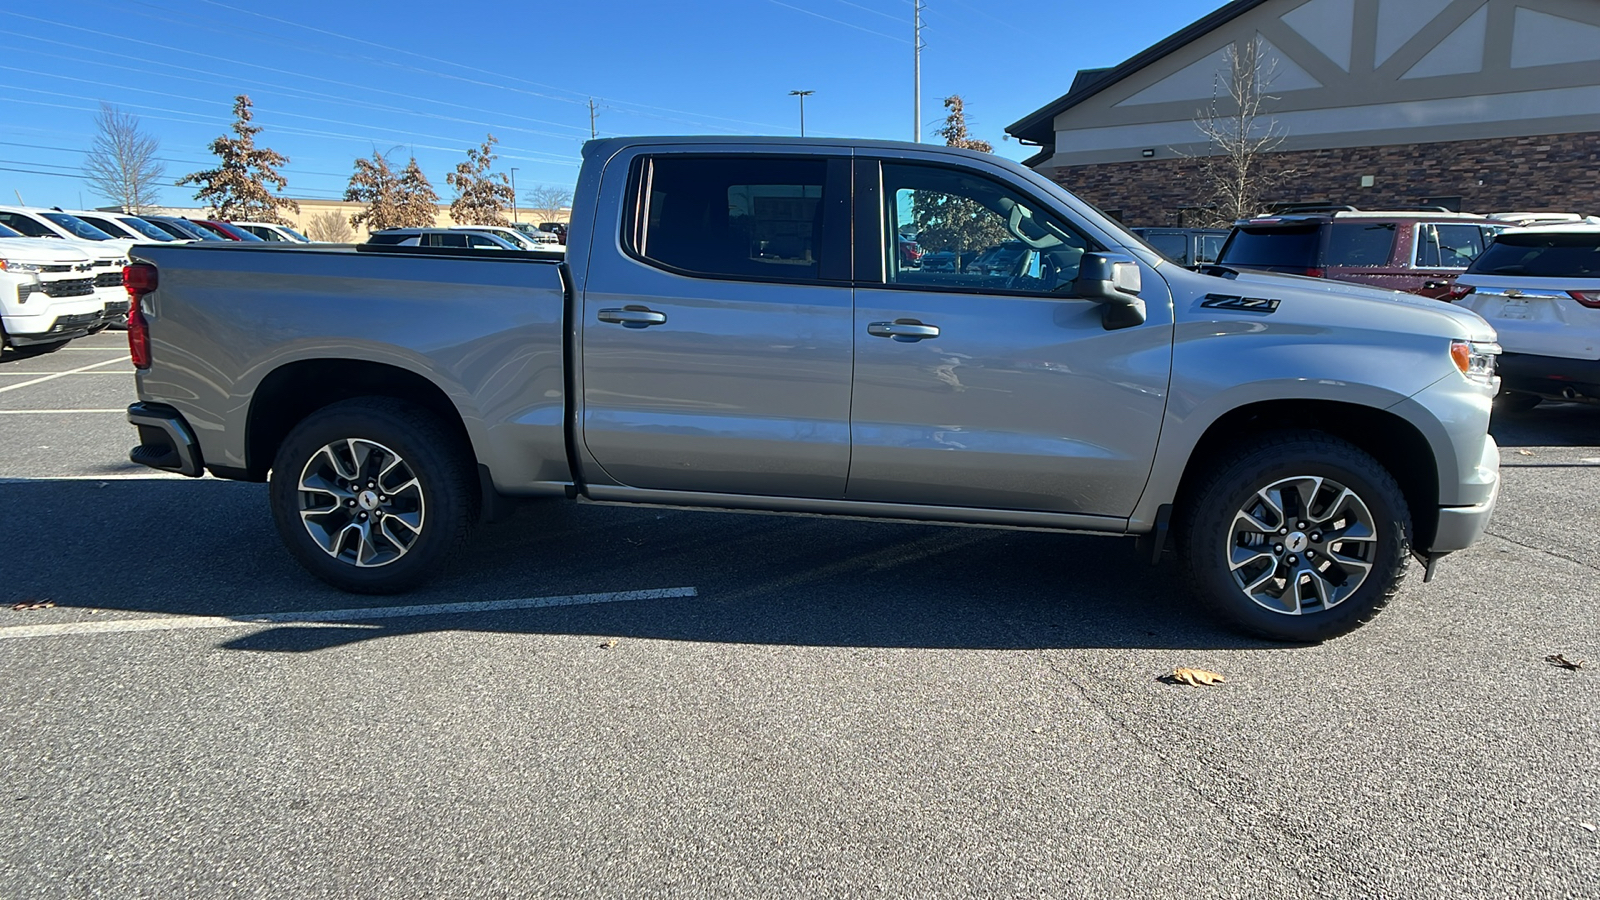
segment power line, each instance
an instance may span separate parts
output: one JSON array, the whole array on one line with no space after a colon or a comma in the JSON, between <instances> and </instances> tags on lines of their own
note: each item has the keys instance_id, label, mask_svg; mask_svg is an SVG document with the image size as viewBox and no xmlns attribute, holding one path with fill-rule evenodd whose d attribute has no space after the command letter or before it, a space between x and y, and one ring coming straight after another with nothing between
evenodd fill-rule
<instances>
[{"instance_id":1,"label":"power line","mask_svg":"<svg viewBox=\"0 0 1600 900\"><path fill-rule=\"evenodd\" d=\"M776 0L768 0L769 3L847 27L898 42L907 43L904 39L813 11Z\"/></svg>"}]
</instances>

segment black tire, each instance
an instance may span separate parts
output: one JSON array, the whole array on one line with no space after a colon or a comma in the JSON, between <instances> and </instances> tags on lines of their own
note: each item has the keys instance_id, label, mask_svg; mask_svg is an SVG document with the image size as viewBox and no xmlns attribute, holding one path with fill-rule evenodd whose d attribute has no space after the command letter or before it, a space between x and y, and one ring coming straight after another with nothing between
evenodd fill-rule
<instances>
[{"instance_id":1,"label":"black tire","mask_svg":"<svg viewBox=\"0 0 1600 900\"><path fill-rule=\"evenodd\" d=\"M1315 643L1345 634L1371 621L1400 590L1408 567L1412 525L1408 504L1393 476L1369 454L1346 442L1319 432L1277 432L1257 436L1240 444L1184 501L1177 533L1181 564L1194 596L1212 612L1241 632L1273 640ZM1302 516L1289 508L1303 501L1278 494L1288 520L1271 521L1273 508L1263 504L1256 508L1262 523L1288 525L1288 534L1254 546L1256 528L1236 528L1240 516L1270 488L1296 479L1325 486L1312 492L1312 513ZM1327 520L1329 526L1359 518L1356 509L1371 519L1362 530L1329 527L1329 535L1298 527L1297 518L1308 518L1315 529L1315 513L1346 516ZM1334 513L1336 491L1326 484L1347 488L1358 500L1344 502L1345 514ZM1334 560L1358 557L1371 565L1363 581L1358 567L1336 565ZM1271 578L1254 597L1246 593L1245 580ZM1285 577L1291 561L1300 566L1321 566L1322 577L1298 567L1294 579ZM1320 584L1333 601L1323 605L1315 595L1303 603L1304 593L1315 593ZM1369 526L1373 537L1345 542L1330 534L1363 534ZM1260 560L1235 572L1230 560L1253 558ZM1262 596L1284 581L1283 599ZM1264 603L1301 610L1294 615Z\"/></svg>"},{"instance_id":2,"label":"black tire","mask_svg":"<svg viewBox=\"0 0 1600 900\"><path fill-rule=\"evenodd\" d=\"M1507 391L1501 393L1493 402L1494 411L1507 414L1520 414L1530 412L1542 403L1542 398L1536 394L1517 391Z\"/></svg>"},{"instance_id":3,"label":"black tire","mask_svg":"<svg viewBox=\"0 0 1600 900\"><path fill-rule=\"evenodd\" d=\"M269 481L269 497L275 523L286 548L301 566L320 579L343 590L368 594L398 593L418 587L434 576L467 540L478 519L480 499L473 454L463 438L431 412L392 398L368 397L338 402L312 413L292 430L278 450ZM379 497L382 487L366 491L358 484L339 496L331 491L302 492L301 479L314 463L327 472L331 458L322 451L344 441L357 441L373 469L396 455L415 480L415 488L398 485L408 496ZM335 547L325 550L301 516L304 506L327 507L326 513L312 517L326 532L354 526L357 533L327 537ZM386 510L390 519L415 520L415 533L390 521L388 533L379 524ZM359 565L352 557L375 547L371 565ZM380 499L411 504L406 508L365 505ZM371 507L370 522L354 522L356 514ZM410 483L404 470L395 469L389 477ZM362 536L361 525L379 532L369 541ZM409 539L408 545L389 537L390 532ZM358 460L352 468L358 474L363 468Z\"/></svg>"}]
</instances>

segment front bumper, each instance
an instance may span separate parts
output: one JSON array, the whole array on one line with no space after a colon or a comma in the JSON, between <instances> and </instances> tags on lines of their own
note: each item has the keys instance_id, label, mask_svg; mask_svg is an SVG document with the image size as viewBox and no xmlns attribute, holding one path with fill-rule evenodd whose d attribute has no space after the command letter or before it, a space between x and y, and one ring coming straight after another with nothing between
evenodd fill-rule
<instances>
[{"instance_id":1,"label":"front bumper","mask_svg":"<svg viewBox=\"0 0 1600 900\"><path fill-rule=\"evenodd\" d=\"M24 332L11 330L11 325L8 320L7 331L10 342L15 346L22 346L57 343L95 333L103 329L107 325L102 311L57 315L48 327L41 331Z\"/></svg>"},{"instance_id":2,"label":"front bumper","mask_svg":"<svg viewBox=\"0 0 1600 900\"><path fill-rule=\"evenodd\" d=\"M1426 552L1439 555L1464 549L1477 541L1485 533L1497 501L1500 484L1498 446L1492 438L1486 438L1483 458L1476 473L1477 481L1490 480L1491 488L1487 502L1471 506L1440 508L1434 537Z\"/></svg>"},{"instance_id":3,"label":"front bumper","mask_svg":"<svg viewBox=\"0 0 1600 900\"><path fill-rule=\"evenodd\" d=\"M131 461L160 470L169 471L196 478L202 474L204 461L193 431L179 411L163 404L139 402L129 406L127 413L128 421L138 429L140 444L131 450L129 456Z\"/></svg>"}]
</instances>

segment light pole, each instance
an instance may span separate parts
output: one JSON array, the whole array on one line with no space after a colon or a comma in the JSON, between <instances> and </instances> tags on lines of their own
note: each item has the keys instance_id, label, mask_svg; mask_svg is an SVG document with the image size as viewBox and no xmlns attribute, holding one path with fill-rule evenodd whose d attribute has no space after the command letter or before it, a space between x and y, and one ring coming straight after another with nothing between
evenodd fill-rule
<instances>
[{"instance_id":1,"label":"light pole","mask_svg":"<svg viewBox=\"0 0 1600 900\"><path fill-rule=\"evenodd\" d=\"M510 167L511 181L511 187L513 195L512 199L513 217L514 224L519 221L517 209L516 191L515 184L515 174L518 167Z\"/></svg>"},{"instance_id":2,"label":"light pole","mask_svg":"<svg viewBox=\"0 0 1600 900\"><path fill-rule=\"evenodd\" d=\"M800 114L800 136L804 138L804 97L814 94L815 90L790 90L789 96L796 96L799 98Z\"/></svg>"}]
</instances>

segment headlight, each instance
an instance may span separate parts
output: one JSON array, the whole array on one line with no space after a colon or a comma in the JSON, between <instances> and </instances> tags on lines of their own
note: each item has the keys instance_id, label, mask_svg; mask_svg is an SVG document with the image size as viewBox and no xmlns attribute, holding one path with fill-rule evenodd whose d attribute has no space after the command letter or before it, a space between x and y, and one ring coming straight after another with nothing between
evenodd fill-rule
<instances>
[{"instance_id":1,"label":"headlight","mask_svg":"<svg viewBox=\"0 0 1600 900\"><path fill-rule=\"evenodd\" d=\"M33 264L18 262L0 258L0 271L5 271L21 273L36 273L42 270L40 264Z\"/></svg>"},{"instance_id":2,"label":"headlight","mask_svg":"<svg viewBox=\"0 0 1600 900\"><path fill-rule=\"evenodd\" d=\"M1495 377L1495 359L1502 351L1498 343L1455 340L1451 344L1450 353L1453 361L1462 374L1470 379L1487 384L1493 382Z\"/></svg>"}]
</instances>

